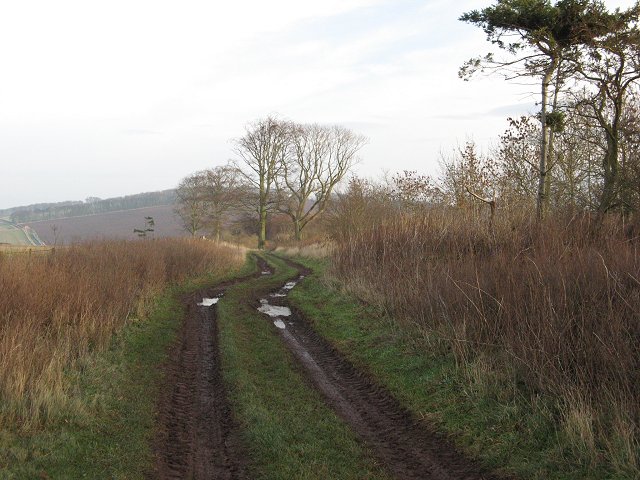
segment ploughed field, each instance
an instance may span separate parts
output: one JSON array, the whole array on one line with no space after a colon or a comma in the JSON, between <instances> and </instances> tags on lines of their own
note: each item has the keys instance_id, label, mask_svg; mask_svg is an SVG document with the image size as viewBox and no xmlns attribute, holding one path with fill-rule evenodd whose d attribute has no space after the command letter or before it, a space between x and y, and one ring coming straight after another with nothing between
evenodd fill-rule
<instances>
[{"instance_id":1,"label":"ploughed field","mask_svg":"<svg viewBox=\"0 0 640 480\"><path fill-rule=\"evenodd\" d=\"M179 219L175 216L172 205L165 205L132 209L73 217L27 222L48 245L72 244L82 241L109 239L136 239L134 229L144 228L145 216L152 216L155 222L154 233L155 238L178 237L184 237L188 236L180 224Z\"/></svg>"}]
</instances>

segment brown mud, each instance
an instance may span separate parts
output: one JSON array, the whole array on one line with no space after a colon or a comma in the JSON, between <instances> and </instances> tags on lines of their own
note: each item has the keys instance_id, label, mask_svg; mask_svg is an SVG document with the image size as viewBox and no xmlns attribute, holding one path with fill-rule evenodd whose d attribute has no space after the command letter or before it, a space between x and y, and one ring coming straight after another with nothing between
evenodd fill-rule
<instances>
[{"instance_id":1,"label":"brown mud","mask_svg":"<svg viewBox=\"0 0 640 480\"><path fill-rule=\"evenodd\" d=\"M218 329L215 306L207 307L196 305L204 298L219 298L229 286L260 276L270 269L264 260L258 259L258 271L254 274L185 296L182 300L185 306L186 315L178 333L176 342L171 348L165 370L165 376L160 400L158 405L157 432L154 442L154 469L147 474L147 478L162 479L246 479L247 454L240 440L240 430L232 414L222 376L218 339Z\"/></svg>"},{"instance_id":2,"label":"brown mud","mask_svg":"<svg viewBox=\"0 0 640 480\"><path fill-rule=\"evenodd\" d=\"M286 296L310 271L302 266L283 258L300 273L281 288L264 297L256 290L253 298L246 298L247 303L258 308L268 305L290 308L290 314L279 317L265 315L265 321L270 321L312 385L320 391L327 403L355 431L395 479L449 480L490 480L499 479L456 450L448 439L435 431L428 423L413 416L386 390L354 366L326 340L317 334L301 312L291 307ZM248 479L248 453L240 439L240 431L228 401L221 370L215 307L196 306L202 299L219 297L230 286L272 271L260 257L257 272L253 275L185 296L186 317L179 331L177 340L171 349L158 410L158 432L154 442L155 464L147 478L170 479Z\"/></svg>"},{"instance_id":3,"label":"brown mud","mask_svg":"<svg viewBox=\"0 0 640 480\"><path fill-rule=\"evenodd\" d=\"M284 294L289 293L285 288L268 297L269 304L291 308L291 315L281 319L287 328L277 328L283 341L300 364L309 380L323 395L328 403L372 449L374 454L396 479L462 480L499 479L459 452L450 441L424 421L415 418L386 390L356 368L327 341L317 334L301 312L291 307ZM296 280L300 281L309 273L308 269L285 259L292 266L298 269L302 276Z\"/></svg>"}]
</instances>

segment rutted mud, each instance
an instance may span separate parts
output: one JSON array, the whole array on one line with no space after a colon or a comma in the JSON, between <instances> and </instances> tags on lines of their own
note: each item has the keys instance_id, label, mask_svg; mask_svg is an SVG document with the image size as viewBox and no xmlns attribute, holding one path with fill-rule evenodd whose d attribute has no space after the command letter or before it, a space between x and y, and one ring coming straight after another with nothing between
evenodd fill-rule
<instances>
[{"instance_id":1,"label":"rutted mud","mask_svg":"<svg viewBox=\"0 0 640 480\"><path fill-rule=\"evenodd\" d=\"M246 452L240 441L238 426L233 417L222 378L218 341L218 329L215 304L229 286L247 280L250 276L184 297L186 316L179 332L177 341L170 351L163 391L158 407L158 431L154 444L155 461L154 470L148 474L148 478L167 479L246 479ZM259 261L259 271L252 278L271 272L264 261Z\"/></svg>"},{"instance_id":2,"label":"rutted mud","mask_svg":"<svg viewBox=\"0 0 640 480\"><path fill-rule=\"evenodd\" d=\"M496 478L459 453L447 439L437 433L426 423L416 419L390 394L358 370L326 341L315 332L300 313L292 308L292 315L281 318L273 318L283 341L303 367L309 379L323 395L328 403L372 449L374 453L396 479L464 480L486 480ZM278 291L271 294L268 302L270 306L290 307L286 295L301 278L293 282L289 282ZM261 302L262 309L267 304Z\"/></svg>"},{"instance_id":3,"label":"rutted mud","mask_svg":"<svg viewBox=\"0 0 640 480\"><path fill-rule=\"evenodd\" d=\"M240 440L240 432L230 407L222 377L218 344L217 301L230 285L272 273L266 263L260 259L257 274L184 297L187 314L170 354L162 397L158 406L158 432L154 442L155 458L154 470L146 477L164 479L247 479L247 452ZM301 314L289 305L286 295L310 272L292 263L302 274L270 294L246 299L265 314L314 385L323 395L328 403L372 449L374 453L394 477L400 479L451 480L486 480L496 478L457 452L448 440L435 432L425 422L415 419L386 391L359 371L326 341L317 334Z\"/></svg>"}]
</instances>

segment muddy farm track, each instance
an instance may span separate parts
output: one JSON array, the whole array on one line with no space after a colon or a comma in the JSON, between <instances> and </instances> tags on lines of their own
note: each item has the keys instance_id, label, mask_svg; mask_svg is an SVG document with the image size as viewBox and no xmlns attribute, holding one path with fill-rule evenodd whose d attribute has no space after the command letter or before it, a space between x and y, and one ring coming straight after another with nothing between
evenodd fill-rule
<instances>
[{"instance_id":1,"label":"muddy farm track","mask_svg":"<svg viewBox=\"0 0 640 480\"><path fill-rule=\"evenodd\" d=\"M239 439L239 429L233 418L222 378L218 341L216 309L198 304L202 298L220 298L230 286L256 277L269 268L264 260L258 259L259 270L256 274L188 295L183 298L186 309L186 315L179 331L177 341L170 351L162 397L158 409L158 432L154 443L155 459L154 471L148 474L148 478L169 479L236 479L245 478L246 454Z\"/></svg>"},{"instance_id":2,"label":"muddy farm track","mask_svg":"<svg viewBox=\"0 0 640 480\"><path fill-rule=\"evenodd\" d=\"M259 292L245 301L266 313L265 320L273 323L273 328L290 351L312 385L321 392L325 400L371 449L392 476L398 479L471 480L496 478L456 451L448 440L432 430L425 422L415 419L385 390L359 371L326 341L316 333L302 314L289 306L287 294L309 272L300 266L289 262L301 275L266 297ZM236 479L246 477L246 450L240 442L239 427L235 424L222 380L215 309L195 305L200 298L218 296L228 284L186 298L188 313L179 335L179 340L171 352L163 398L159 408L159 432L156 444L156 467L150 478ZM262 263L260 271L267 267Z\"/></svg>"}]
</instances>

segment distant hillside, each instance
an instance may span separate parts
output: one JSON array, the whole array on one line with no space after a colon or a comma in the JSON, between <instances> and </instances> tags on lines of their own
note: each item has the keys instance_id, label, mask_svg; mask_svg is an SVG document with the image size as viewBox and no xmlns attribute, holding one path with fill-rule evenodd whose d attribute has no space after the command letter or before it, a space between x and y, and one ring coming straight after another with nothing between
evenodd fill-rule
<instances>
[{"instance_id":1,"label":"distant hillside","mask_svg":"<svg viewBox=\"0 0 640 480\"><path fill-rule=\"evenodd\" d=\"M74 243L87 240L100 239L135 239L134 228L143 229L145 222L145 217L150 216L154 218L155 224L155 231L149 236L158 237L174 237L187 235L174 214L172 205L154 206L81 216L29 222L29 224L48 245L57 245Z\"/></svg>"},{"instance_id":2,"label":"distant hillside","mask_svg":"<svg viewBox=\"0 0 640 480\"><path fill-rule=\"evenodd\" d=\"M171 206L175 203L175 189L154 192L150 192L106 199L91 197L84 201L70 201L55 203L43 203L0 210L0 218L9 218L12 222L20 224L34 221L51 220L121 211L150 207Z\"/></svg>"},{"instance_id":3,"label":"distant hillside","mask_svg":"<svg viewBox=\"0 0 640 480\"><path fill-rule=\"evenodd\" d=\"M19 226L5 220L0 220L0 244L37 246L43 246L44 244L36 232L28 226Z\"/></svg>"}]
</instances>

